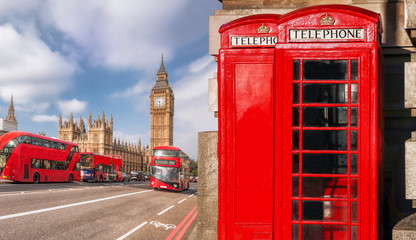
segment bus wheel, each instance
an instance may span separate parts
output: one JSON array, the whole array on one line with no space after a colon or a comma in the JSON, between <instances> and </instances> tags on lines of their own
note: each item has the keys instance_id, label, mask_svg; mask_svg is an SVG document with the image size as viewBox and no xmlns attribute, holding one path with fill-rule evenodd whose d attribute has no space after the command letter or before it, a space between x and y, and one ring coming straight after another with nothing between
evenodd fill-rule
<instances>
[{"instance_id":1,"label":"bus wheel","mask_svg":"<svg viewBox=\"0 0 416 240\"><path fill-rule=\"evenodd\" d=\"M70 174L69 177L69 183L72 183L74 179L73 174Z\"/></svg>"},{"instance_id":2,"label":"bus wheel","mask_svg":"<svg viewBox=\"0 0 416 240\"><path fill-rule=\"evenodd\" d=\"M40 177L39 173L35 173L33 176L33 183L36 184L40 183Z\"/></svg>"}]
</instances>

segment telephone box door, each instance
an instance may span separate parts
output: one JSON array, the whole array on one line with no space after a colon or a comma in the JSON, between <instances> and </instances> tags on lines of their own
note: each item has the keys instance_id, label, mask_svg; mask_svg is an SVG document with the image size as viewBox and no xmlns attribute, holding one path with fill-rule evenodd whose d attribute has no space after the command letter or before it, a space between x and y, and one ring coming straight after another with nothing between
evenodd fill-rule
<instances>
[{"instance_id":1,"label":"telephone box door","mask_svg":"<svg viewBox=\"0 0 416 240\"><path fill-rule=\"evenodd\" d=\"M219 131L218 155L219 159L219 205L218 238L230 240L235 239L273 239L273 218L274 204L273 200L274 168L274 95L275 88L274 75L275 63L274 58L278 27L276 23L279 15L257 15L239 19L224 25L220 28L221 38L221 47L218 60L219 75L218 73Z\"/></svg>"},{"instance_id":2,"label":"telephone box door","mask_svg":"<svg viewBox=\"0 0 416 240\"><path fill-rule=\"evenodd\" d=\"M221 116L220 128L224 129L220 136L221 147L221 156L224 160L220 162L220 195L219 208L221 216L218 227L221 239L272 239L273 213L273 146L274 136L273 132L274 104L273 98L274 90L274 49L242 49L234 50L221 50L219 64L226 69L222 78L229 80L220 82L220 100L225 103L219 110L227 117Z\"/></svg>"},{"instance_id":3,"label":"telephone box door","mask_svg":"<svg viewBox=\"0 0 416 240\"><path fill-rule=\"evenodd\" d=\"M283 229L291 229L292 237L287 239L357 239L357 232L369 232L359 227L368 225L369 200L368 196L369 186L369 115L369 61L370 51L360 50L324 51L320 50L310 51L277 51L277 54L283 56L282 61L278 64L283 71L283 84L281 93L283 101L283 115L288 116L283 118L282 131L283 142L292 144L283 144L283 166L291 166L291 172L287 171L283 172ZM368 239L361 235L361 239Z\"/></svg>"}]
</instances>

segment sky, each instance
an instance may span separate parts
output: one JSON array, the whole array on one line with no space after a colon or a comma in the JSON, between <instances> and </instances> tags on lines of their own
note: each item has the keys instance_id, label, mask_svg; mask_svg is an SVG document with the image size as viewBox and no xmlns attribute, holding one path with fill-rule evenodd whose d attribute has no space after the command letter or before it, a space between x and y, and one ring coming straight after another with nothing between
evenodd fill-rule
<instances>
[{"instance_id":1,"label":"sky","mask_svg":"<svg viewBox=\"0 0 416 240\"><path fill-rule=\"evenodd\" d=\"M160 66L162 53L170 85L175 95L174 144L196 160L197 156L198 132L217 130L217 121L208 110L208 79L213 77L216 70L216 64L213 57L208 54L208 17L221 8L221 3L216 0L37 0L0 0L0 117L6 118L12 93L14 98L15 115L18 122L18 130L36 133L45 132L48 137L58 137L58 121L60 113L66 121L72 112L75 121L82 117L86 123L90 111L94 120L104 112L107 120L112 115L114 119L114 137L137 145L140 138L142 145L150 145L150 92L155 83L157 72Z\"/></svg>"}]
</instances>

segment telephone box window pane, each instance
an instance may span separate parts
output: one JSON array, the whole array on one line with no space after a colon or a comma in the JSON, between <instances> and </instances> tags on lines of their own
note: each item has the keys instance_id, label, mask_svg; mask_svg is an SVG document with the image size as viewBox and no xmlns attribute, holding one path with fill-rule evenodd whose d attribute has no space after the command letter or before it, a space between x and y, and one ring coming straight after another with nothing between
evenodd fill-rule
<instances>
[{"instance_id":1,"label":"telephone box window pane","mask_svg":"<svg viewBox=\"0 0 416 240\"><path fill-rule=\"evenodd\" d=\"M303 130L303 149L306 150L347 150L348 140L348 130Z\"/></svg>"},{"instance_id":2,"label":"telephone box window pane","mask_svg":"<svg viewBox=\"0 0 416 240\"><path fill-rule=\"evenodd\" d=\"M293 177L292 180L292 197L298 197L299 195L299 177Z\"/></svg>"},{"instance_id":3,"label":"telephone box window pane","mask_svg":"<svg viewBox=\"0 0 416 240\"><path fill-rule=\"evenodd\" d=\"M293 154L292 161L292 173L299 173L299 154Z\"/></svg>"},{"instance_id":4,"label":"telephone box window pane","mask_svg":"<svg viewBox=\"0 0 416 240\"><path fill-rule=\"evenodd\" d=\"M352 107L351 110L351 126L353 127L357 127L357 109L356 107Z\"/></svg>"},{"instance_id":5,"label":"telephone box window pane","mask_svg":"<svg viewBox=\"0 0 416 240\"><path fill-rule=\"evenodd\" d=\"M303 201L302 206L302 212L303 212L302 216L303 220L325 221L340 222L347 222L348 216L348 202L340 201ZM337 237L333 239L338 239Z\"/></svg>"},{"instance_id":6,"label":"telephone box window pane","mask_svg":"<svg viewBox=\"0 0 416 240\"><path fill-rule=\"evenodd\" d=\"M299 148L299 130L293 130L293 142L292 149L294 150L298 150Z\"/></svg>"},{"instance_id":7,"label":"telephone box window pane","mask_svg":"<svg viewBox=\"0 0 416 240\"><path fill-rule=\"evenodd\" d=\"M302 169L302 173L321 174L348 174L348 154L303 154Z\"/></svg>"},{"instance_id":8,"label":"telephone box window pane","mask_svg":"<svg viewBox=\"0 0 416 240\"><path fill-rule=\"evenodd\" d=\"M295 200L293 201L292 202L292 216L293 220L299 220L299 201Z\"/></svg>"},{"instance_id":9,"label":"telephone box window pane","mask_svg":"<svg viewBox=\"0 0 416 240\"><path fill-rule=\"evenodd\" d=\"M303 126L326 127L344 127L348 126L348 107L303 107Z\"/></svg>"},{"instance_id":10,"label":"telephone box window pane","mask_svg":"<svg viewBox=\"0 0 416 240\"><path fill-rule=\"evenodd\" d=\"M348 80L348 60L305 60L303 63L303 79L306 80Z\"/></svg>"},{"instance_id":11,"label":"telephone box window pane","mask_svg":"<svg viewBox=\"0 0 416 240\"><path fill-rule=\"evenodd\" d=\"M359 239L357 237L357 226L351 226L351 240L355 240Z\"/></svg>"},{"instance_id":12,"label":"telephone box window pane","mask_svg":"<svg viewBox=\"0 0 416 240\"><path fill-rule=\"evenodd\" d=\"M293 63L293 80L299 80L300 78L299 79L300 73L300 61L298 60L294 60Z\"/></svg>"},{"instance_id":13,"label":"telephone box window pane","mask_svg":"<svg viewBox=\"0 0 416 240\"><path fill-rule=\"evenodd\" d=\"M351 103L354 104L358 103L358 84L351 84Z\"/></svg>"},{"instance_id":14,"label":"telephone box window pane","mask_svg":"<svg viewBox=\"0 0 416 240\"><path fill-rule=\"evenodd\" d=\"M351 60L351 80L358 80L358 60Z\"/></svg>"},{"instance_id":15,"label":"telephone box window pane","mask_svg":"<svg viewBox=\"0 0 416 240\"><path fill-rule=\"evenodd\" d=\"M356 199L357 197L357 178L351 178L351 198Z\"/></svg>"},{"instance_id":16,"label":"telephone box window pane","mask_svg":"<svg viewBox=\"0 0 416 240\"><path fill-rule=\"evenodd\" d=\"M351 131L351 150L357 150L357 131Z\"/></svg>"},{"instance_id":17,"label":"telephone box window pane","mask_svg":"<svg viewBox=\"0 0 416 240\"><path fill-rule=\"evenodd\" d=\"M327 239L326 237L324 236L331 236L328 239L339 240L347 240L349 239L348 234L348 230L347 226L337 225L322 225L304 224L306 225L302 225L302 240L310 240Z\"/></svg>"},{"instance_id":18,"label":"telephone box window pane","mask_svg":"<svg viewBox=\"0 0 416 240\"><path fill-rule=\"evenodd\" d=\"M293 84L293 103L295 104L299 103L299 84Z\"/></svg>"},{"instance_id":19,"label":"telephone box window pane","mask_svg":"<svg viewBox=\"0 0 416 240\"><path fill-rule=\"evenodd\" d=\"M295 107L292 110L292 122L293 126L299 126L299 108Z\"/></svg>"},{"instance_id":20,"label":"telephone box window pane","mask_svg":"<svg viewBox=\"0 0 416 240\"><path fill-rule=\"evenodd\" d=\"M303 84L303 102L306 103L348 103L348 84Z\"/></svg>"},{"instance_id":21,"label":"telephone box window pane","mask_svg":"<svg viewBox=\"0 0 416 240\"><path fill-rule=\"evenodd\" d=\"M351 174L353 175L357 175L357 154L351 154Z\"/></svg>"},{"instance_id":22,"label":"telephone box window pane","mask_svg":"<svg viewBox=\"0 0 416 240\"><path fill-rule=\"evenodd\" d=\"M323 220L324 214L324 202L322 201L303 201L302 206L302 219L305 220Z\"/></svg>"},{"instance_id":23,"label":"telephone box window pane","mask_svg":"<svg viewBox=\"0 0 416 240\"><path fill-rule=\"evenodd\" d=\"M357 202L351 202L351 222L357 223L355 222L357 222L357 218L358 214L356 213L358 212L357 208L358 210L357 206Z\"/></svg>"},{"instance_id":24,"label":"telephone box window pane","mask_svg":"<svg viewBox=\"0 0 416 240\"><path fill-rule=\"evenodd\" d=\"M293 224L292 227L292 238L293 240L297 239L295 240L299 239L299 225L297 224Z\"/></svg>"},{"instance_id":25,"label":"telephone box window pane","mask_svg":"<svg viewBox=\"0 0 416 240\"><path fill-rule=\"evenodd\" d=\"M334 177L302 177L302 197L328 198L348 198L348 178Z\"/></svg>"}]
</instances>

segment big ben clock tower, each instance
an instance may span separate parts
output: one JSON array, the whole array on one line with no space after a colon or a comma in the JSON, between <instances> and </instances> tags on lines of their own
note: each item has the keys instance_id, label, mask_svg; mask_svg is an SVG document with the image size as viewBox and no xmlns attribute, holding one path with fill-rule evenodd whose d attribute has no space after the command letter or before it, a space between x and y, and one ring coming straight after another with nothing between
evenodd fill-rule
<instances>
[{"instance_id":1,"label":"big ben clock tower","mask_svg":"<svg viewBox=\"0 0 416 240\"><path fill-rule=\"evenodd\" d=\"M173 146L173 126L174 104L174 95L172 90L169 85L168 80L168 75L166 72L163 61L163 54L162 56L161 64L157 76L156 82L154 86L151 91L150 98L150 111L151 121L150 143L151 151L155 146L168 145Z\"/></svg>"}]
</instances>

